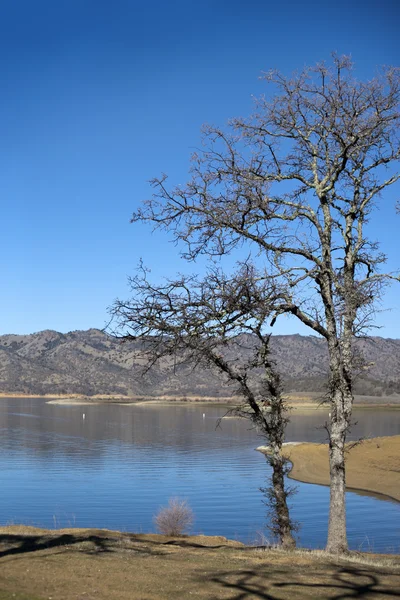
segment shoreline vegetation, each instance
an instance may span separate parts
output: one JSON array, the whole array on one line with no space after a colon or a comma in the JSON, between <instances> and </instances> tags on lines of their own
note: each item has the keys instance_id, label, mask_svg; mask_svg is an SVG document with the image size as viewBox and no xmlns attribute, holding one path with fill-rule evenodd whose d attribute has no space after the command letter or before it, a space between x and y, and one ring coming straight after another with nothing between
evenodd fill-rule
<instances>
[{"instance_id":1,"label":"shoreline vegetation","mask_svg":"<svg viewBox=\"0 0 400 600\"><path fill-rule=\"evenodd\" d=\"M400 502L400 435L395 436L379 437L364 440L359 443L350 442L346 444L347 449L346 468L346 486L348 491L353 490L386 496L391 499ZM283 454L292 464L292 468L289 474L290 478L301 482L329 486L329 471L328 444L304 443L289 443L284 445ZM265 454L268 452L268 448L263 445L256 449Z\"/></svg>"},{"instance_id":2,"label":"shoreline vegetation","mask_svg":"<svg viewBox=\"0 0 400 600\"><path fill-rule=\"evenodd\" d=\"M323 551L302 549L287 551L266 545L264 539L249 546L218 536L193 536L171 537L153 534L138 534L100 529L69 529L49 530L21 525L0 527L1 600L44 600L48 598L114 600L171 600L195 597L201 599L253 598L306 599L357 597L372 596L376 598L396 596L400 585L399 556L353 552L341 556L329 554Z\"/></svg>"},{"instance_id":3,"label":"shoreline vegetation","mask_svg":"<svg viewBox=\"0 0 400 600\"><path fill-rule=\"evenodd\" d=\"M238 396L217 397L213 396L191 396L187 395L181 396L164 395L160 396L111 395L99 394L91 396L76 394L34 394L14 392L0 392L0 398L45 398L49 404L70 405L111 404L125 404L129 405L140 404L146 405L157 404L210 404L235 406L241 404L242 398ZM329 408L329 404L323 402L323 393L303 392L301 393L290 393L286 395L288 404L292 409L301 408ZM354 406L358 408L375 408L379 407L400 408L400 395L386 396L361 396L355 396Z\"/></svg>"}]
</instances>

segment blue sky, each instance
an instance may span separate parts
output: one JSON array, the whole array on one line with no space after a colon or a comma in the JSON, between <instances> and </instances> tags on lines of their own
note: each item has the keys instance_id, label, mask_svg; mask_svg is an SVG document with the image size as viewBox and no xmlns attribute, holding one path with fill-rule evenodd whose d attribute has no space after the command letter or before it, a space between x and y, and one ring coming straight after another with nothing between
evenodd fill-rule
<instances>
[{"instance_id":1,"label":"blue sky","mask_svg":"<svg viewBox=\"0 0 400 600\"><path fill-rule=\"evenodd\" d=\"M287 73L330 57L331 51L353 55L359 78L369 78L380 64L399 64L398 28L400 8L397 0L316 2L312 0L275 2L266 0L185 2L73 0L3 0L0 9L0 54L2 89L0 97L2 221L0 240L2 288L0 296L0 333L29 333L45 329L64 331L105 326L108 307L115 298L128 296L127 276L133 273L141 256L156 277L184 269L175 247L164 234L152 235L149 228L128 223L132 212L150 193L148 180L164 171L177 183L185 181L190 153L198 143L203 122L223 125L230 117L251 113L253 96L264 92L259 72L275 67ZM371 229L390 257L390 269L400 265L398 234L400 217L394 217L394 190L385 199L385 207L375 214ZM400 289L390 289L383 307L393 309L378 316L382 336L400 338ZM305 332L295 322L287 320L275 327L276 333Z\"/></svg>"}]
</instances>

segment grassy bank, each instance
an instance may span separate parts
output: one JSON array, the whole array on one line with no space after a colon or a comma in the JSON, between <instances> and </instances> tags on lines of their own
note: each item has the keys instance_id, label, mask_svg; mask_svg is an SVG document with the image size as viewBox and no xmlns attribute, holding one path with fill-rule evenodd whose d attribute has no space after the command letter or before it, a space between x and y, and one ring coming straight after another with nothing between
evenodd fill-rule
<instances>
[{"instance_id":1,"label":"grassy bank","mask_svg":"<svg viewBox=\"0 0 400 600\"><path fill-rule=\"evenodd\" d=\"M296 599L381 598L395 597L400 587L400 557L354 553L341 559L321 552L297 551L291 553L247 547L237 542L229 542L225 538L197 536L181 538L169 538L164 536L125 534L103 530L70 529L49 531L28 527L12 527L0 528L0 600L127 600L218 599L240 600L254 598L276 600Z\"/></svg>"},{"instance_id":2,"label":"grassy bank","mask_svg":"<svg viewBox=\"0 0 400 600\"><path fill-rule=\"evenodd\" d=\"M347 444L348 452L346 462L346 480L348 488L367 491L388 496L400 502L400 435L368 439L353 448L351 443ZM293 465L290 477L302 482L329 485L329 471L328 444L303 443L298 445L286 445L284 452Z\"/></svg>"}]
</instances>

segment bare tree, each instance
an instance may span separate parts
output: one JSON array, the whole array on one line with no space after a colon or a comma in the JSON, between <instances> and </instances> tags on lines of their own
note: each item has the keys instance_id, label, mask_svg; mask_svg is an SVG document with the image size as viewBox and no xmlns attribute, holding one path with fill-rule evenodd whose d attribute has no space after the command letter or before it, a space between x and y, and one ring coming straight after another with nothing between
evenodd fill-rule
<instances>
[{"instance_id":1,"label":"bare tree","mask_svg":"<svg viewBox=\"0 0 400 600\"><path fill-rule=\"evenodd\" d=\"M230 411L251 420L260 434L265 437L269 445L267 461L272 468L272 484L266 491L271 517L271 530L285 548L296 546L293 534L297 527L290 517L287 499L291 491L285 487L285 476L287 469L287 460L281 455L288 415L288 409L282 391L280 379L269 353L269 335L264 334L265 323L271 315L271 307L283 298L280 291L266 274L256 271L253 265L247 262L229 279L219 268L209 269L206 278L183 277L155 287L149 282L146 269L140 267L138 275L130 280L133 297L128 302L116 301L112 310L117 329L116 333L126 339L142 338L148 357L148 370L159 358L172 355L174 363L190 361L194 366L199 365L216 368L230 382L235 384L237 393L243 400L242 405ZM242 353L236 352L239 345Z\"/></svg>"},{"instance_id":2,"label":"bare tree","mask_svg":"<svg viewBox=\"0 0 400 600\"><path fill-rule=\"evenodd\" d=\"M319 64L288 78L275 71L265 74L265 83L272 86L275 94L270 100L262 96L257 102L255 114L248 119L234 119L226 130L210 127L204 128L203 147L192 158L190 179L187 184L169 189L165 176L153 181L155 193L132 217L135 222L149 222L170 232L183 247L182 255L190 261L203 254L215 259L244 245L246 249L255 248L260 262L264 260L276 280L287 292L277 308L272 323L284 313L293 315L314 332L326 339L329 352L329 396L331 407L329 434L331 491L327 550L334 552L346 551L347 547L345 508L345 442L352 415L353 338L372 323L374 300L380 296L383 287L394 275L380 272L385 259L376 242L370 238L365 226L383 192L398 180L400 174L394 170L399 161L399 68L385 68L373 79L364 83L353 78L350 58L334 56L332 65Z\"/></svg>"},{"instance_id":3,"label":"bare tree","mask_svg":"<svg viewBox=\"0 0 400 600\"><path fill-rule=\"evenodd\" d=\"M169 536L182 536L184 532L192 527L194 519L194 514L187 501L178 497L169 498L168 507L162 507L154 518L154 522L161 534Z\"/></svg>"}]
</instances>

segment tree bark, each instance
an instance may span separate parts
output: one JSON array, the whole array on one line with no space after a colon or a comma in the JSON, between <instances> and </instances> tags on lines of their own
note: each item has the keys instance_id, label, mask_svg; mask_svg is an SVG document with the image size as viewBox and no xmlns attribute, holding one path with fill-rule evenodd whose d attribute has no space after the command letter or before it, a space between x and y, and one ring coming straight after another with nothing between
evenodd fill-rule
<instances>
[{"instance_id":1,"label":"tree bark","mask_svg":"<svg viewBox=\"0 0 400 600\"><path fill-rule=\"evenodd\" d=\"M348 550L346 527L345 483L345 443L347 427L344 416L337 413L336 407L340 404L341 400L338 396L342 395L340 390L336 390L336 398L332 398L332 409L333 411L331 425L329 447L330 477L330 505L328 531L328 537L326 551L334 553L342 553Z\"/></svg>"},{"instance_id":2,"label":"tree bark","mask_svg":"<svg viewBox=\"0 0 400 600\"><path fill-rule=\"evenodd\" d=\"M270 462L273 470L272 481L272 490L274 498L276 526L282 547L289 549L296 547L296 543L292 533L293 528L293 524L290 518L287 500L288 493L285 489L284 477L285 475L285 460L282 456L281 451L277 448L273 447Z\"/></svg>"},{"instance_id":3,"label":"tree bark","mask_svg":"<svg viewBox=\"0 0 400 600\"><path fill-rule=\"evenodd\" d=\"M329 435L330 490L330 506L328 530L327 551L335 553L347 552L348 548L346 529L345 483L345 445L347 433L350 426L353 400L351 380L351 365L346 364L351 353L351 335L345 335L341 345L336 340L329 344L330 358L330 391L331 417Z\"/></svg>"}]
</instances>

